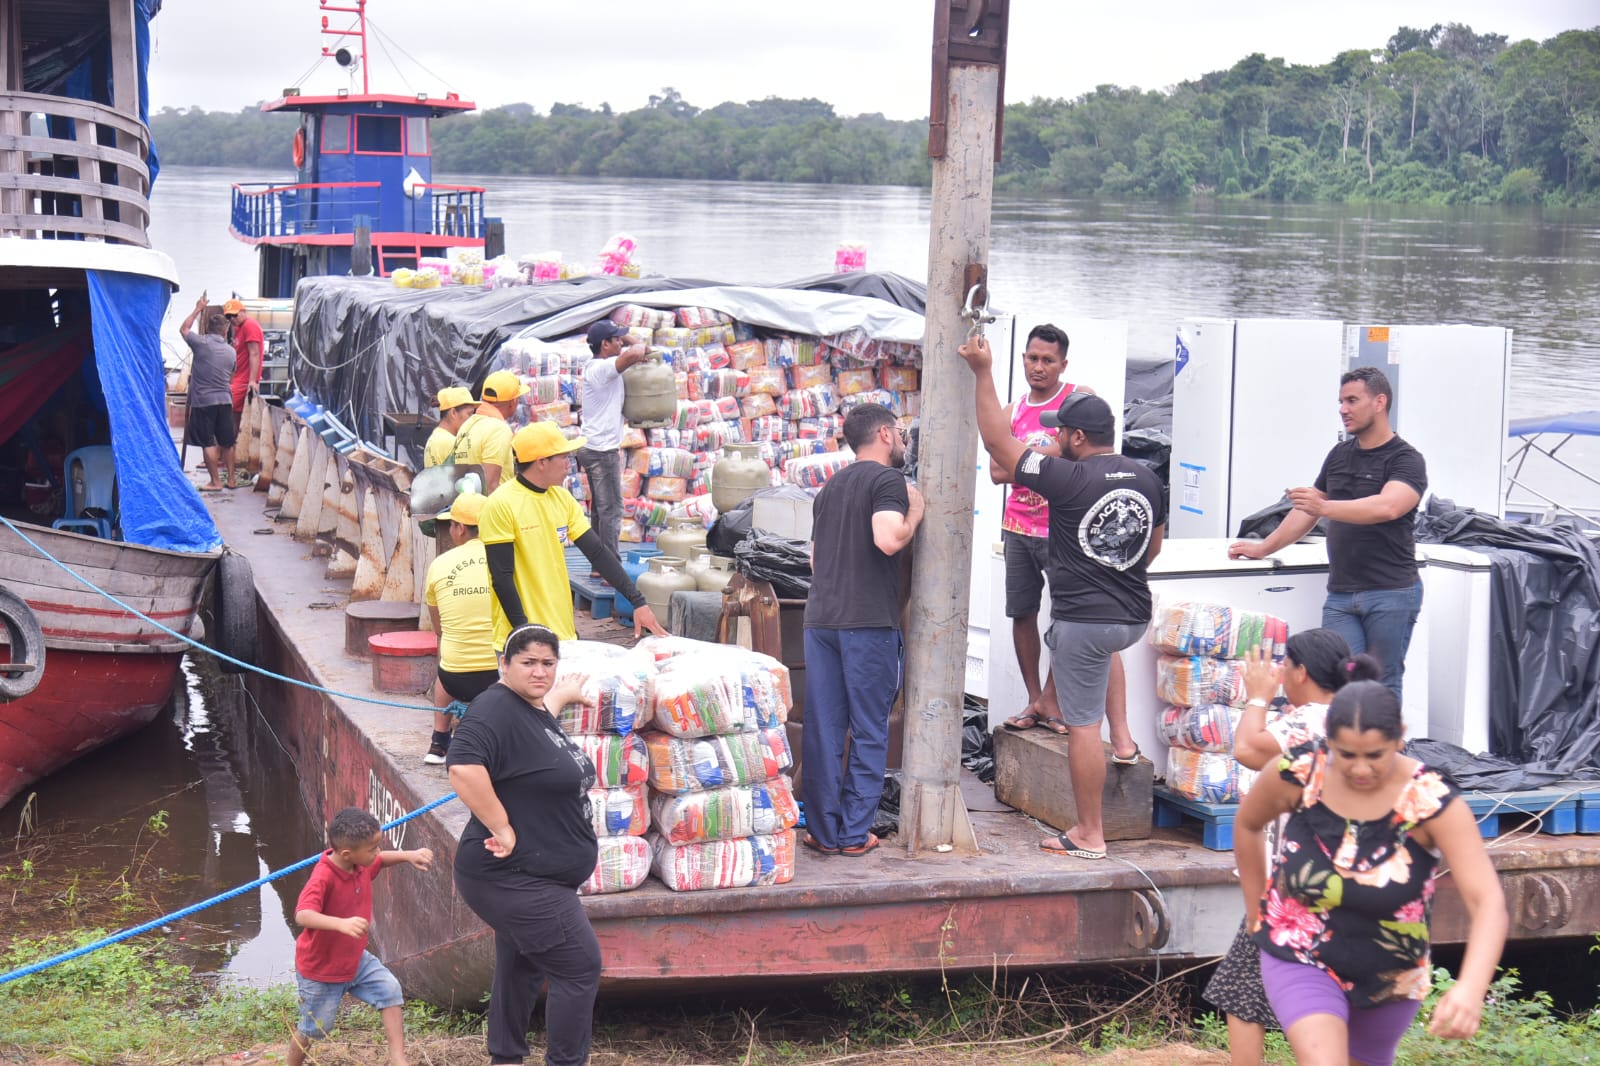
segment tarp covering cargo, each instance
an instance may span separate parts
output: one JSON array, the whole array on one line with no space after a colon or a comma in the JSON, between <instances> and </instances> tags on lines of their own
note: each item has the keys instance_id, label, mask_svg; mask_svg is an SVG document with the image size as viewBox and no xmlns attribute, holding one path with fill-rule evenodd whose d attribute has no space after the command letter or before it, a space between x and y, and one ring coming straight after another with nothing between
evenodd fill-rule
<instances>
[{"instance_id":1,"label":"tarp covering cargo","mask_svg":"<svg viewBox=\"0 0 1600 1066\"><path fill-rule=\"evenodd\" d=\"M833 332L832 323L849 316L878 339L920 341L925 287L897 275L860 273L819 276L769 288L726 286L702 279L597 276L539 285L493 289L451 288L424 290L397 288L380 279L320 277L304 279L297 287L291 372L296 386L369 442L383 442L385 413L428 414L440 388L464 383L477 391L500 345L530 326L551 337L577 332L623 302L671 304L672 294L695 289L692 301L778 328L810 333ZM807 294L791 302L781 298L784 290Z\"/></svg>"}]
</instances>

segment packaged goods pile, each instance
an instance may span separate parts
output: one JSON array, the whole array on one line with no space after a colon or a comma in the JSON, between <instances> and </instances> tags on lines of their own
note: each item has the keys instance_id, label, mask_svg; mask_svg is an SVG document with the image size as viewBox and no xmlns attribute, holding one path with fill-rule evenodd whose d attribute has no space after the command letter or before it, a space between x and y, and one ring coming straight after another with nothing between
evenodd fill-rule
<instances>
[{"instance_id":1,"label":"packaged goods pile","mask_svg":"<svg viewBox=\"0 0 1600 1066\"><path fill-rule=\"evenodd\" d=\"M769 484L795 484L813 492L854 457L842 444L844 417L862 403L883 403L908 427L919 412L921 351L919 345L876 341L858 329L822 338L758 331L714 309L690 306L666 309L624 303L610 314L610 320L628 330L631 338L657 352L672 371L677 393L676 414L666 422L628 428L622 442L624 506L621 540L651 543L672 517L691 515L709 527L718 515L709 500L713 469L729 443L759 443L759 458L770 470ZM571 438L580 434L583 372L592 357L582 334L552 342L520 336L501 346L495 368L512 370L524 379L529 392L519 401L514 426L537 420L554 422ZM574 468L566 485L580 501L590 499L584 476Z\"/></svg>"},{"instance_id":2,"label":"packaged goods pile","mask_svg":"<svg viewBox=\"0 0 1600 1066\"><path fill-rule=\"evenodd\" d=\"M598 779L588 795L600 850L596 871L581 891L587 894L625 891L639 886L651 870L674 890L745 887L787 882L793 875L798 805L785 772L793 764L784 728L793 701L789 671L779 660L735 646L712 644L681 637L649 638L631 650L583 641L564 641L557 680L582 675L582 699L557 710L560 725L594 763Z\"/></svg>"},{"instance_id":3,"label":"packaged goods pile","mask_svg":"<svg viewBox=\"0 0 1600 1066\"><path fill-rule=\"evenodd\" d=\"M1221 604L1196 602L1156 603L1148 641L1162 652L1157 661L1156 692L1166 704L1160 719L1161 736L1169 745L1166 769L1166 786L1186 798L1215 803L1238 802L1257 776L1233 758L1234 735L1246 699L1242 655L1270 641L1275 657L1281 657L1288 634L1287 623L1271 615L1235 609Z\"/></svg>"}]
</instances>

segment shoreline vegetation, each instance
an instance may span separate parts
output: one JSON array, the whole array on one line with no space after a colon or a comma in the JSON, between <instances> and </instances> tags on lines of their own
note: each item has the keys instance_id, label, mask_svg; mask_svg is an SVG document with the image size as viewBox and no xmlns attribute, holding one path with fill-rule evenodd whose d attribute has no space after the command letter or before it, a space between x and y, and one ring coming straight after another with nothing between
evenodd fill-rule
<instances>
[{"instance_id":1,"label":"shoreline vegetation","mask_svg":"<svg viewBox=\"0 0 1600 1066\"><path fill-rule=\"evenodd\" d=\"M1322 65L1297 65L1254 52L1229 68L1158 91L1105 85L1072 100L1039 98L1007 104L997 190L1018 195L1174 200L1217 197L1273 201L1600 206L1600 28L1569 30L1541 43L1451 24L1400 28L1382 47L1344 51ZM433 124L435 170L442 173L928 186L925 120L891 120L877 114L842 117L818 99L769 99L699 108L668 87L642 108L626 112L557 103L544 115L528 104L513 104ZM237 113L168 108L151 117L152 136L167 164L289 169L289 144L299 116L248 108Z\"/></svg>"}]
</instances>

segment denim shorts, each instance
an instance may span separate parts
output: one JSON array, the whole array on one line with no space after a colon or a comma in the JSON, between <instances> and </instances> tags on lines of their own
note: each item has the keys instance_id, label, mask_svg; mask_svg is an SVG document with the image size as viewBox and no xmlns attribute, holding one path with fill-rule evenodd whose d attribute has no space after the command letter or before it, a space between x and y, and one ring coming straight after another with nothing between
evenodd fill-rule
<instances>
[{"instance_id":1,"label":"denim shorts","mask_svg":"<svg viewBox=\"0 0 1600 1066\"><path fill-rule=\"evenodd\" d=\"M363 952L356 975L348 982L322 982L296 975L300 1012L297 1032L308 1039L320 1039L332 1033L345 992L379 1010L402 1005L404 1001L402 990L397 980L387 968L369 952Z\"/></svg>"}]
</instances>

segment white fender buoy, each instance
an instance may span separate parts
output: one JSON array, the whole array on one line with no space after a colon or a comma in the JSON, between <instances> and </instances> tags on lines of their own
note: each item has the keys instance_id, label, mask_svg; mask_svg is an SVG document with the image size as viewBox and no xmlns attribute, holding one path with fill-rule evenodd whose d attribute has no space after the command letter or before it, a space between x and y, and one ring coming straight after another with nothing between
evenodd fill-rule
<instances>
[{"instance_id":1,"label":"white fender buoy","mask_svg":"<svg viewBox=\"0 0 1600 1066\"><path fill-rule=\"evenodd\" d=\"M356 574L361 537L360 517L357 510L357 495L355 478L347 464L341 473L338 495L335 505L335 525L333 535L333 550L324 576L328 578L348 578Z\"/></svg>"},{"instance_id":2,"label":"white fender buoy","mask_svg":"<svg viewBox=\"0 0 1600 1066\"><path fill-rule=\"evenodd\" d=\"M277 442L272 428L271 407L263 401L260 405L258 429L258 454L259 472L253 487L256 492L268 492L272 481L276 464Z\"/></svg>"},{"instance_id":3,"label":"white fender buoy","mask_svg":"<svg viewBox=\"0 0 1600 1066\"><path fill-rule=\"evenodd\" d=\"M313 441L317 438L308 427L301 427L296 443L285 495L278 514L280 520L297 519L303 507L306 488L314 455Z\"/></svg>"},{"instance_id":4,"label":"white fender buoy","mask_svg":"<svg viewBox=\"0 0 1600 1066\"><path fill-rule=\"evenodd\" d=\"M293 422L285 417L278 433L272 475L267 494L266 504L270 507L280 507L287 493L287 483L291 473L295 440L295 432Z\"/></svg>"},{"instance_id":5,"label":"white fender buoy","mask_svg":"<svg viewBox=\"0 0 1600 1066\"><path fill-rule=\"evenodd\" d=\"M398 512L399 529L394 552L389 561L379 598L386 601L405 602L414 602L414 581L412 561L411 520L409 509L402 504Z\"/></svg>"},{"instance_id":6,"label":"white fender buoy","mask_svg":"<svg viewBox=\"0 0 1600 1066\"><path fill-rule=\"evenodd\" d=\"M236 465L250 475L258 474L260 468L259 449L259 410L264 404L258 396L247 402L241 418L240 438L235 445Z\"/></svg>"},{"instance_id":7,"label":"white fender buoy","mask_svg":"<svg viewBox=\"0 0 1600 1066\"><path fill-rule=\"evenodd\" d=\"M364 494L359 530L360 542L360 551L350 596L353 601L379 599L385 582L386 561L382 551L382 535L375 491L369 487Z\"/></svg>"},{"instance_id":8,"label":"white fender buoy","mask_svg":"<svg viewBox=\"0 0 1600 1066\"><path fill-rule=\"evenodd\" d=\"M293 536L296 540L305 541L314 540L320 517L327 458L331 451L317 434L311 437L311 458Z\"/></svg>"},{"instance_id":9,"label":"white fender buoy","mask_svg":"<svg viewBox=\"0 0 1600 1066\"><path fill-rule=\"evenodd\" d=\"M322 499L315 533L318 553L331 555L334 549L334 533L337 527L339 502L341 494L341 469L344 465L342 458L336 450L330 447L322 491Z\"/></svg>"}]
</instances>

